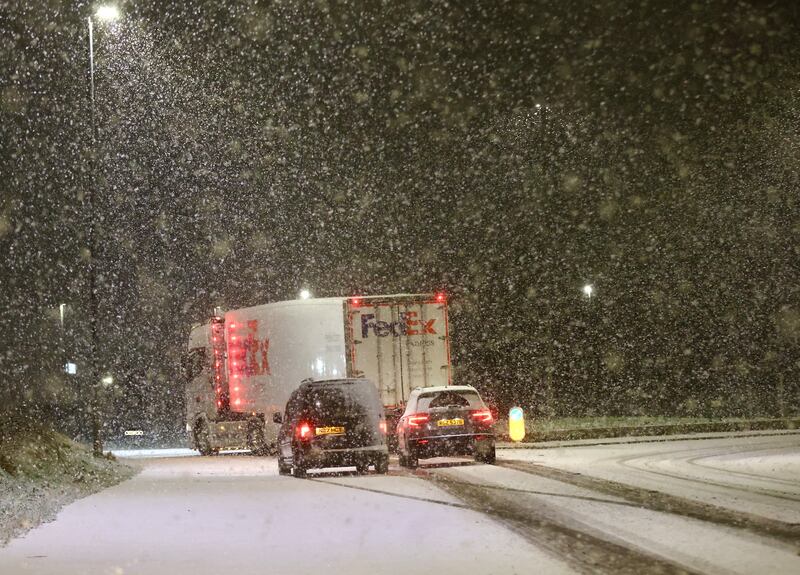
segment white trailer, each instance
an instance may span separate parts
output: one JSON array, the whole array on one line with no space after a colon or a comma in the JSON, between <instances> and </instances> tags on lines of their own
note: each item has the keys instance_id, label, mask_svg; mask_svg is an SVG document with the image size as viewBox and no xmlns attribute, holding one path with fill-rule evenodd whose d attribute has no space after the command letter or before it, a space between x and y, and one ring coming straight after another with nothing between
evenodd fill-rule
<instances>
[{"instance_id":1,"label":"white trailer","mask_svg":"<svg viewBox=\"0 0 800 575\"><path fill-rule=\"evenodd\" d=\"M191 331L187 354L185 358L187 427L194 445L203 453L213 453L222 449L248 448L257 453L268 452L274 447L279 426L273 423L272 414L283 411L290 394L306 378L317 380L350 377L366 377L378 386L387 414L389 426L393 431L395 417L401 413L412 388L449 385L451 378L447 302L444 294L400 294L398 295L294 300L217 313L208 324L197 326Z\"/></svg>"}]
</instances>

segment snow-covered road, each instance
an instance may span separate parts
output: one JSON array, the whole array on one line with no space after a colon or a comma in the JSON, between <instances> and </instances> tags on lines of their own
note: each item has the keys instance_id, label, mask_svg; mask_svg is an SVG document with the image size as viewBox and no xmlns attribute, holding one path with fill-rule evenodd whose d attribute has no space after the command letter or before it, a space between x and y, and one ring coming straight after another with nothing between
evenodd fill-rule
<instances>
[{"instance_id":1,"label":"snow-covered road","mask_svg":"<svg viewBox=\"0 0 800 575\"><path fill-rule=\"evenodd\" d=\"M800 524L800 432L754 432L700 440L657 441L629 444L611 442L597 445L585 442L555 448L527 449L505 449L500 451L501 458L507 460L521 460L607 480L629 484L644 489L657 491L707 504L724 507L733 511L761 516L788 523Z\"/></svg>"},{"instance_id":2,"label":"snow-covered road","mask_svg":"<svg viewBox=\"0 0 800 575\"><path fill-rule=\"evenodd\" d=\"M497 466L478 465L466 460L425 460L414 475L394 466L389 476L312 474L307 481L277 476L275 459L238 455L204 458L185 452L133 452L126 454L144 470L131 480L66 507L57 518L0 549L0 574L86 574L239 573L370 573L569 573L574 571L616 573L800 573L800 433L739 435L727 438L570 447L500 450Z\"/></svg>"},{"instance_id":3,"label":"snow-covered road","mask_svg":"<svg viewBox=\"0 0 800 575\"><path fill-rule=\"evenodd\" d=\"M145 470L131 480L65 507L54 522L39 527L0 550L0 572L4 575L29 574L184 574L290 574L471 573L524 574L534 565L537 573L572 573L572 568L480 513L465 508L457 500L421 478L400 476L310 476L310 481L277 476L275 459L243 456L224 456L213 458L189 457L140 460Z\"/></svg>"}]
</instances>

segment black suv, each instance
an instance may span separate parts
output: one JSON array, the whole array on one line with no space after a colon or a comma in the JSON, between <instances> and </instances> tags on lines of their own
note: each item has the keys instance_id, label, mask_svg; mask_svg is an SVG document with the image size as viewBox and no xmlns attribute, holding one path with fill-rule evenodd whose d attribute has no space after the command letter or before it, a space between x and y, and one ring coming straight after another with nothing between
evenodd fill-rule
<instances>
[{"instance_id":1,"label":"black suv","mask_svg":"<svg viewBox=\"0 0 800 575\"><path fill-rule=\"evenodd\" d=\"M304 477L309 468L355 466L358 473L366 473L369 465L374 465L377 473L386 474L389 460L386 438L386 422L383 407L375 385L367 379L340 379L336 380L316 381L306 380L291 394L283 417L278 413L274 414L274 421L282 424L278 436L278 466L280 475L287 475L291 472L295 477Z\"/></svg>"}]
</instances>

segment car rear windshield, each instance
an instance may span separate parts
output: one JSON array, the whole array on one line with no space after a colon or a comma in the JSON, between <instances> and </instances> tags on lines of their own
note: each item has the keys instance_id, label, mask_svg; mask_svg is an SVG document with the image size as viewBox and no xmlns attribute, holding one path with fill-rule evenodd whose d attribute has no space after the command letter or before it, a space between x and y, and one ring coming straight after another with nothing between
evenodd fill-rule
<instances>
[{"instance_id":1,"label":"car rear windshield","mask_svg":"<svg viewBox=\"0 0 800 575\"><path fill-rule=\"evenodd\" d=\"M455 391L447 390L433 393L422 394L418 399L417 408L418 411L426 411L433 408L457 406L458 407L467 407L471 409L481 409L485 407L479 395L474 391L465 390Z\"/></svg>"},{"instance_id":2,"label":"car rear windshield","mask_svg":"<svg viewBox=\"0 0 800 575\"><path fill-rule=\"evenodd\" d=\"M341 384L320 386L309 390L306 406L310 416L318 422L331 422L335 420L378 420L382 409L376 391L371 385L354 383L343 383Z\"/></svg>"}]
</instances>

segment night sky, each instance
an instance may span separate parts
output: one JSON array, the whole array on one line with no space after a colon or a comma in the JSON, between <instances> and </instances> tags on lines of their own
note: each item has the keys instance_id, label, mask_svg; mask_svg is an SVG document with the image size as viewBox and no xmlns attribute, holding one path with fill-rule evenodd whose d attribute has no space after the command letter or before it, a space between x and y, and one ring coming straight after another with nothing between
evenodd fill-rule
<instances>
[{"instance_id":1,"label":"night sky","mask_svg":"<svg viewBox=\"0 0 800 575\"><path fill-rule=\"evenodd\" d=\"M138 421L173 431L182 423L179 359L192 323L205 320L216 305L229 309L294 298L304 286L319 296L448 290L457 382L473 384L503 408L517 402L538 415L787 415L800 410L800 11L794 2L696 2L599 0L592 2L123 2L117 23L95 22L97 146L91 146L86 19L95 7L73 2L0 2L0 298L0 410L19 416L61 418L80 406L88 338L87 235L89 217L96 226L101 371L114 374L115 384L107 393L119 426ZM92 157L97 161L94 214L88 211L84 196L92 184ZM58 370L65 357L79 362L79 376L66 379ZM58 304L68 304L62 333Z\"/></svg>"}]
</instances>

